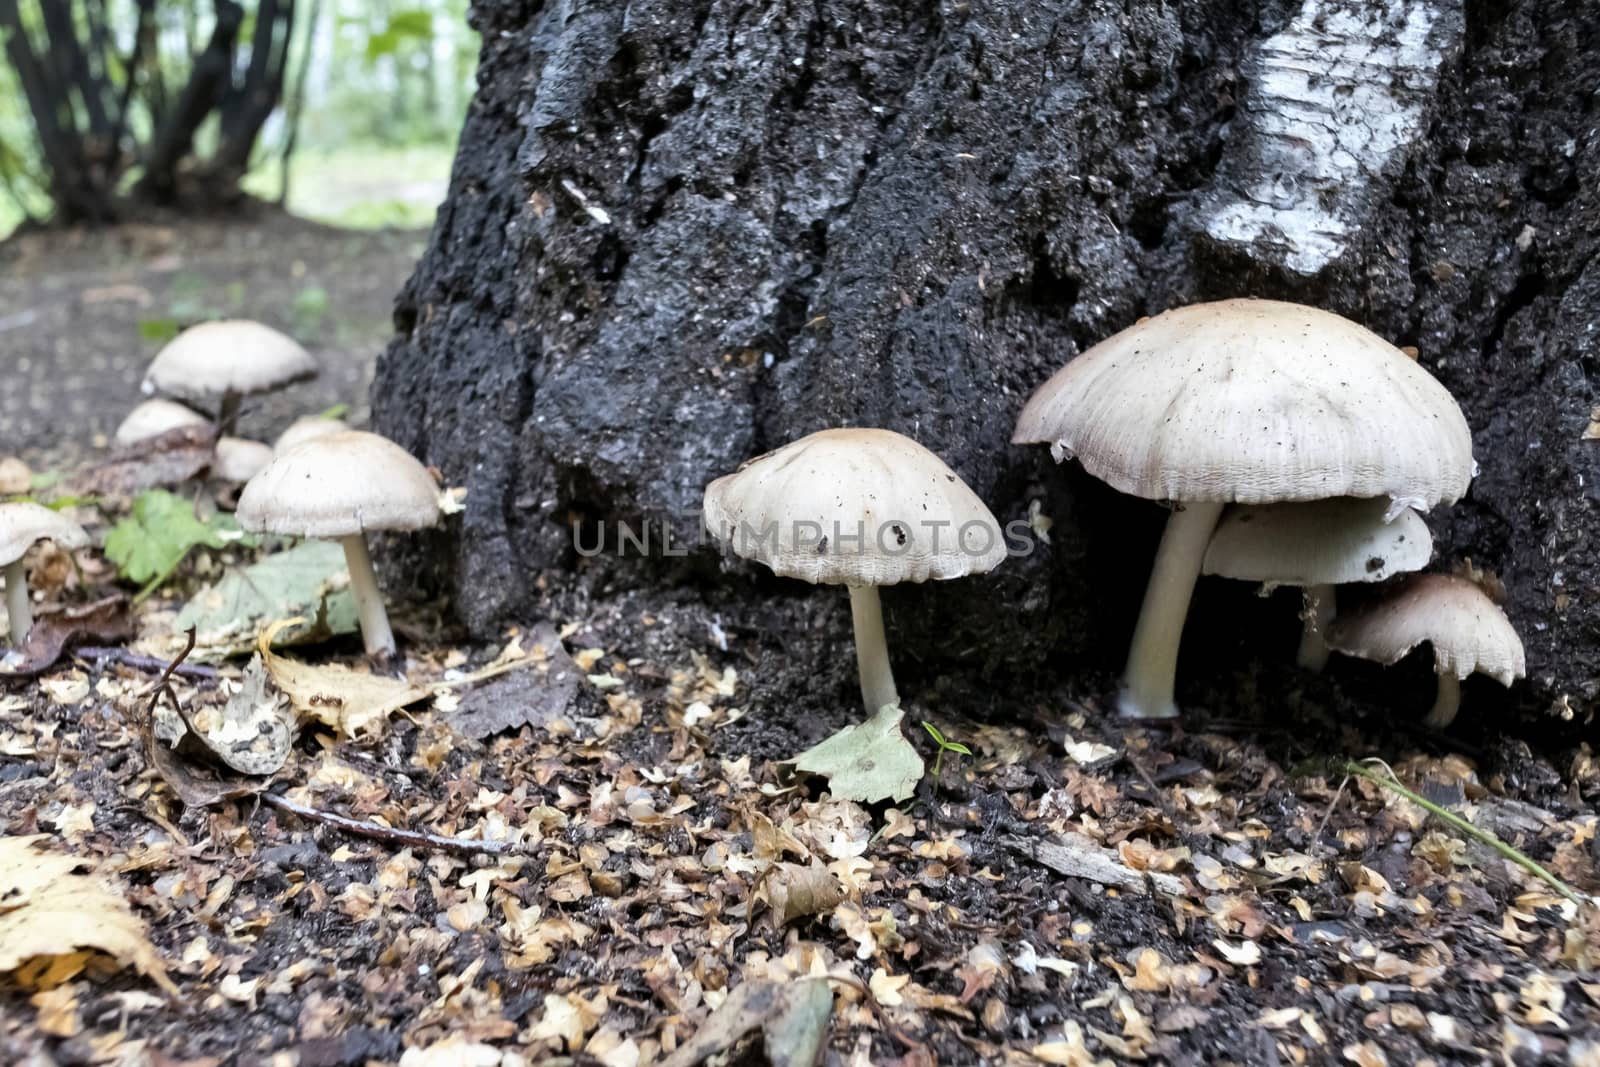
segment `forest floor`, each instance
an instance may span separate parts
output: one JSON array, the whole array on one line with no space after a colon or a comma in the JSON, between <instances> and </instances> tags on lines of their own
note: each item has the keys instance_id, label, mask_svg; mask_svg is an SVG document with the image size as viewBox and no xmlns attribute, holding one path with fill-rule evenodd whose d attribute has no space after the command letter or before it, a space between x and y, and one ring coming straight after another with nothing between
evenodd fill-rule
<instances>
[{"instance_id":1,"label":"forest floor","mask_svg":"<svg viewBox=\"0 0 1600 1067\"><path fill-rule=\"evenodd\" d=\"M972 754L951 754L900 803L840 801L781 761L862 715L850 698L847 615L831 601L784 640L839 647L838 677L794 678L776 635L727 626L707 593L689 589L553 596L551 617L490 647L464 644L430 604L397 611L404 660L388 674L365 662L353 637L269 652L247 677L253 630L218 625L219 584L286 549L225 539L193 550L171 580L140 604L101 550L36 550L30 569L43 602L81 611L41 611L38 628L76 646L59 655L30 646L30 677L0 682L0 1063L298 1067L693 1063L710 1054L758 1064L800 1064L813 1037L837 1064L1600 1064L1600 918L1595 909L1600 768L1587 746L1482 724L1448 737L1403 727L1358 678L1351 697L1270 661L1201 709L1253 705L1249 719L1205 715L1162 729L1131 727L1107 712L1110 676L1088 675L989 715L983 693L917 681L907 734L931 770L935 744L914 722L926 718ZM289 327L324 360L324 377L253 411L248 429L267 438L289 417L344 400L357 410L415 239L277 224L195 235L128 234L0 251L0 331L24 361L25 402L0 391L0 437L65 494L104 459L103 436L135 399L140 368L168 326L222 310ZM1410 788L1546 866L1561 888L1345 764L1375 754ZM196 649L161 701L151 688L185 644L177 613L190 603L207 612ZM96 538L128 520L128 501L101 483L98 505L71 508ZM240 723L248 740L288 738L249 774L226 765ZM784 700L800 686L837 697L829 713L800 720ZM190 479L175 488L207 516L231 491ZM331 621L342 583L335 569L302 602ZM115 474L157 470L155 453L131 457ZM311 330L296 308L323 307Z\"/></svg>"}]
</instances>

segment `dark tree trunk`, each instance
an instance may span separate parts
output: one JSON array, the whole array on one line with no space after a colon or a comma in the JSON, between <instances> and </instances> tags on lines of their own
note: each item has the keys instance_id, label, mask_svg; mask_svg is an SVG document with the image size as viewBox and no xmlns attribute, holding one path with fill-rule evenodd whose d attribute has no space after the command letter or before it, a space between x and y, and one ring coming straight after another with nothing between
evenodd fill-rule
<instances>
[{"instance_id":1,"label":"dark tree trunk","mask_svg":"<svg viewBox=\"0 0 1600 1067\"><path fill-rule=\"evenodd\" d=\"M1161 515L1007 440L1026 395L1075 353L1146 314L1189 301L1250 294L1324 305L1410 346L1463 403L1483 470L1465 502L1431 516L1442 567L1464 557L1499 574L1529 653L1528 702L1592 707L1600 673L1600 442L1585 440L1600 362L1600 10L1595 3L1297 0L805 2L482 0L473 10L484 40L477 93L431 246L398 304L398 337L382 360L373 394L377 425L471 489L441 577L475 631L539 612L538 589L577 569L570 521L661 519L691 540L702 486L748 457L825 425L874 424L907 432L942 455L1009 521L1037 500L1056 521L1050 546L985 578L896 594L903 627L924 616L963 620L963 646L926 624L913 644L990 649L1012 672L1044 663L1117 665ZM708 553L683 567L585 563L591 588L716 573ZM1195 611L1269 612L1213 592ZM1236 641L1199 634L1199 646L1237 654Z\"/></svg>"}]
</instances>

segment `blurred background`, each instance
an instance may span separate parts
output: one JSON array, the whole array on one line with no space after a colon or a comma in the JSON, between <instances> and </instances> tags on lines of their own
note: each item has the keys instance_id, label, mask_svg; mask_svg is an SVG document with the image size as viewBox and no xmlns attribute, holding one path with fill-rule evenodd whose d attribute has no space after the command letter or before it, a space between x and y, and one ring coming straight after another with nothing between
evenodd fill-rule
<instances>
[{"instance_id":1,"label":"blurred background","mask_svg":"<svg viewBox=\"0 0 1600 1067\"><path fill-rule=\"evenodd\" d=\"M71 460L70 450L98 444L135 402L143 367L159 347L188 324L221 317L256 318L292 334L322 359L325 373L281 411L267 403L247 414L245 430L265 437L300 412L346 403L361 421L374 359L389 337L392 300L408 278L447 186L452 156L473 87L478 41L467 21L467 0L0 0L0 362L8 365L13 388L0 391L0 451L51 461Z\"/></svg>"}]
</instances>

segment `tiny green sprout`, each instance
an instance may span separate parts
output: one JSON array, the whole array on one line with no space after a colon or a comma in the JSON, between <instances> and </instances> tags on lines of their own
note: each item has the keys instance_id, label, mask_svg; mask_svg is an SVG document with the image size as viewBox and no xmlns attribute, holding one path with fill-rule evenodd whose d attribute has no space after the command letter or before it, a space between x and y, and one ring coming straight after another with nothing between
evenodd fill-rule
<instances>
[{"instance_id":1,"label":"tiny green sprout","mask_svg":"<svg viewBox=\"0 0 1600 1067\"><path fill-rule=\"evenodd\" d=\"M966 745L948 740L932 723L925 720L921 724L939 747L937 752L932 774L935 783L939 782L943 758L946 752L951 752L971 757L972 752Z\"/></svg>"},{"instance_id":2,"label":"tiny green sprout","mask_svg":"<svg viewBox=\"0 0 1600 1067\"><path fill-rule=\"evenodd\" d=\"M318 413L317 417L330 420L343 418L350 412L350 405L345 402L338 402Z\"/></svg>"}]
</instances>

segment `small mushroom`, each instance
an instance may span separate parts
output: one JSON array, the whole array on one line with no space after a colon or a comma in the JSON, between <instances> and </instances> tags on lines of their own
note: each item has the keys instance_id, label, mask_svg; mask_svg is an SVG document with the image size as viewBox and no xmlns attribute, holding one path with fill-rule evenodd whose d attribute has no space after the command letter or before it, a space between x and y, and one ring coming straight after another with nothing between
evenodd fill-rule
<instances>
[{"instance_id":1,"label":"small mushroom","mask_svg":"<svg viewBox=\"0 0 1600 1067\"><path fill-rule=\"evenodd\" d=\"M113 438L115 444L123 447L184 427L206 425L212 420L184 405L170 400L157 398L144 401L135 407L118 426Z\"/></svg>"},{"instance_id":2,"label":"small mushroom","mask_svg":"<svg viewBox=\"0 0 1600 1067\"><path fill-rule=\"evenodd\" d=\"M778 574L817 584L842 584L849 588L862 696L869 713L899 701L888 654L878 586L952 578L990 571L1005 558L1006 548L998 521L971 489L932 452L903 435L882 429L851 428L820 431L743 464L736 472L713 481L704 492L704 521L708 530L738 556L762 562Z\"/></svg>"},{"instance_id":3,"label":"small mushroom","mask_svg":"<svg viewBox=\"0 0 1600 1067\"><path fill-rule=\"evenodd\" d=\"M364 536L373 530L413 530L436 526L441 514L437 487L424 466L394 443L372 432L347 431L314 438L277 457L249 481L239 499L235 517L247 531L337 540L343 547L367 653L374 656L393 656L395 644Z\"/></svg>"},{"instance_id":4,"label":"small mushroom","mask_svg":"<svg viewBox=\"0 0 1600 1067\"><path fill-rule=\"evenodd\" d=\"M318 374L317 362L293 339L260 323L246 320L226 320L202 323L183 331L160 351L147 370L143 385L145 392L158 391L192 402L216 401L218 408L217 423L221 434L232 434L242 397L275 390Z\"/></svg>"},{"instance_id":5,"label":"small mushroom","mask_svg":"<svg viewBox=\"0 0 1600 1067\"><path fill-rule=\"evenodd\" d=\"M1424 722L1435 729L1448 726L1455 718L1460 704L1460 682L1473 673L1487 674L1507 687L1526 674L1525 652L1521 640L1504 612L1475 582L1459 577L1427 573L1409 578L1383 597L1335 620L1326 631L1327 643L1334 651L1391 666L1424 642L1432 644L1438 683L1437 699Z\"/></svg>"},{"instance_id":6,"label":"small mushroom","mask_svg":"<svg viewBox=\"0 0 1600 1067\"><path fill-rule=\"evenodd\" d=\"M1420 515L1408 507L1390 521L1387 517L1388 500L1339 497L1323 501L1228 507L1213 534L1202 565L1202 574L1263 583L1263 596L1281 585L1301 587L1305 601L1304 623L1298 661L1304 668L1320 672L1330 654L1322 634L1337 615L1335 585L1384 581L1395 574L1419 571L1432 557L1432 536Z\"/></svg>"},{"instance_id":7,"label":"small mushroom","mask_svg":"<svg viewBox=\"0 0 1600 1067\"><path fill-rule=\"evenodd\" d=\"M274 460L274 450L264 443L236 437L226 436L217 440L210 469L211 475L221 481L238 484L247 482Z\"/></svg>"},{"instance_id":8,"label":"small mushroom","mask_svg":"<svg viewBox=\"0 0 1600 1067\"><path fill-rule=\"evenodd\" d=\"M24 558L30 547L38 541L49 540L66 549L78 549L88 544L88 535L79 524L48 508L32 502L0 503L0 564L4 569L11 639L14 645L21 645L32 625L32 612Z\"/></svg>"},{"instance_id":9,"label":"small mushroom","mask_svg":"<svg viewBox=\"0 0 1600 1067\"><path fill-rule=\"evenodd\" d=\"M1415 361L1368 330L1329 312L1290 303L1242 298L1180 308L1143 320L1080 354L1032 394L1018 420L1012 443L1048 444L1057 462L1076 456L1088 472L1124 493L1173 504L1151 573L1125 670L1118 708L1126 718L1175 717L1174 685L1178 648L1192 591L1224 505L1317 500L1338 496L1390 498L1392 510L1453 502L1465 493L1474 472L1469 427L1449 392Z\"/></svg>"},{"instance_id":10,"label":"small mushroom","mask_svg":"<svg viewBox=\"0 0 1600 1067\"><path fill-rule=\"evenodd\" d=\"M350 428L343 420L319 415L312 415L299 417L283 431L273 444L272 448L275 455L281 455L297 445L316 437L349 430Z\"/></svg>"}]
</instances>

